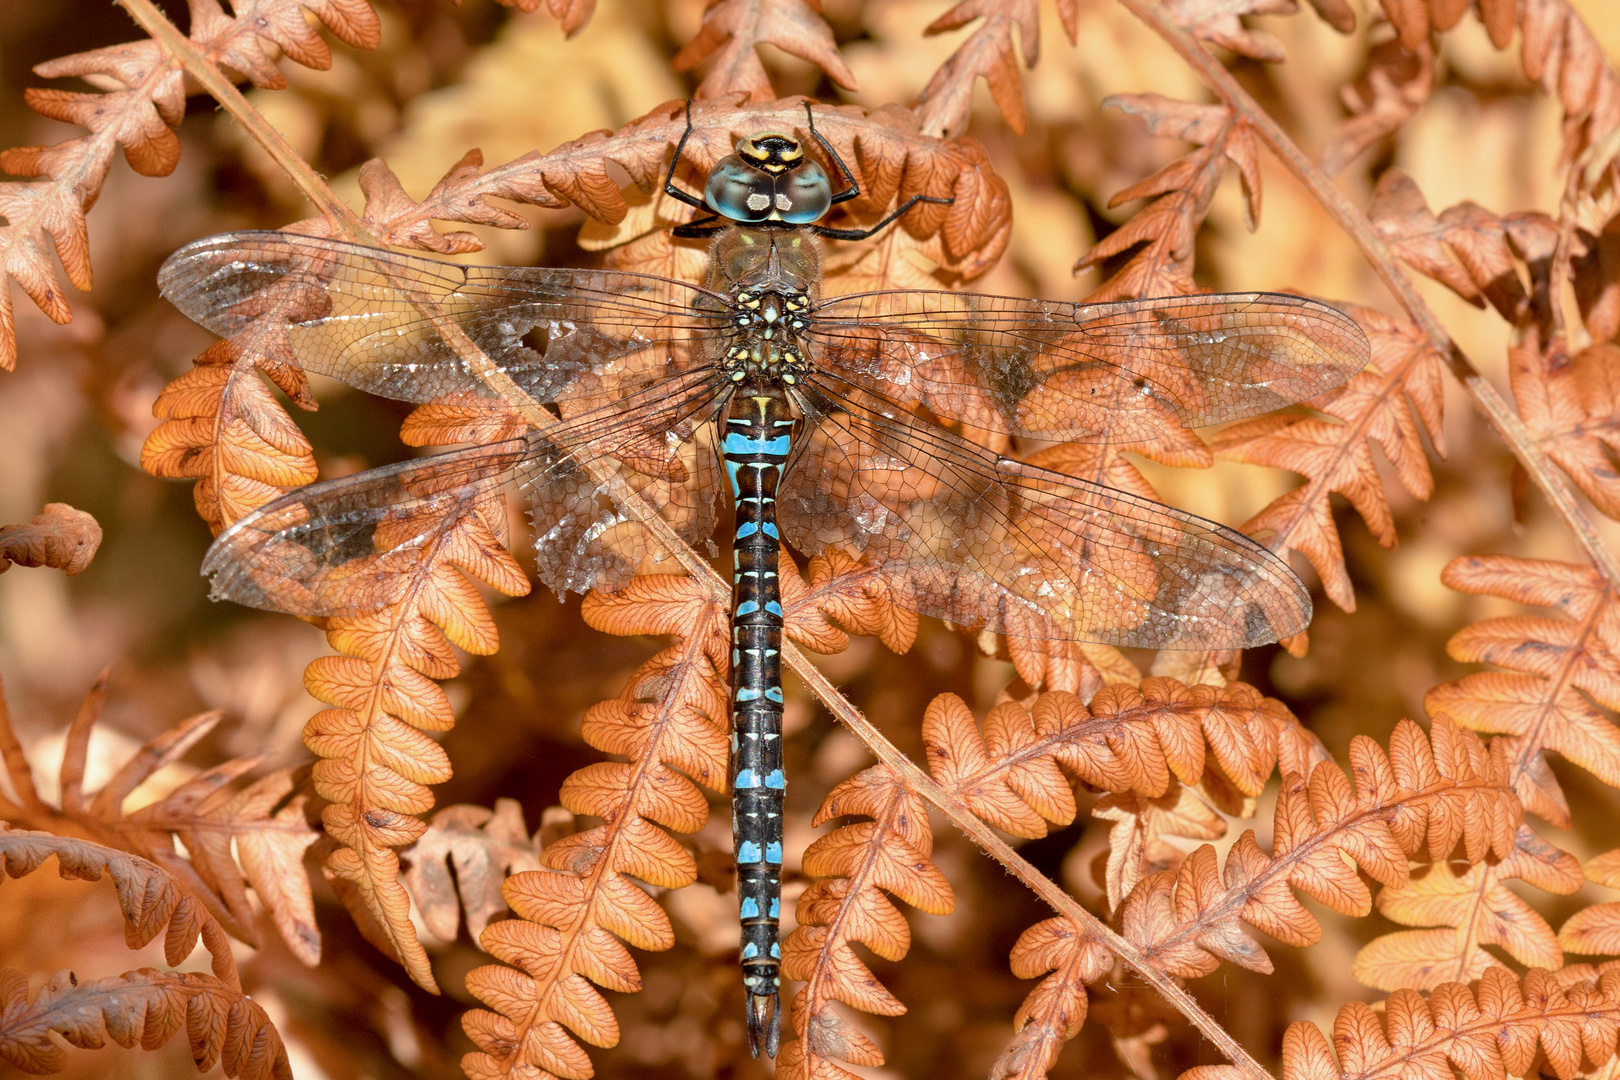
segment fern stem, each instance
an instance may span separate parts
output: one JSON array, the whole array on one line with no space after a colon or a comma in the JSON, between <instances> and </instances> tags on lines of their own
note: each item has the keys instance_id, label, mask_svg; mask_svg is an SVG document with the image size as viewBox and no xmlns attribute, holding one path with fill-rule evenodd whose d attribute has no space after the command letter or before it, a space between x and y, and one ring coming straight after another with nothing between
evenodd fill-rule
<instances>
[{"instance_id":1,"label":"fern stem","mask_svg":"<svg viewBox=\"0 0 1620 1080\"><path fill-rule=\"evenodd\" d=\"M320 176L246 98L212 61L149 0L117 0L134 21L166 50L173 60L228 112L270 156L331 224L356 242L369 242L361 236L367 232L359 217L340 200Z\"/></svg>"},{"instance_id":2,"label":"fern stem","mask_svg":"<svg viewBox=\"0 0 1620 1080\"><path fill-rule=\"evenodd\" d=\"M1084 908L1076 899L1015 852L989 825L964 808L926 772L915 764L835 689L826 676L791 643L784 643L783 657L818 698L886 765L976 844L1060 914L1074 922L1136 972L1210 1040L1238 1067L1255 1080L1273 1080L1270 1074L1175 979L1159 969L1138 948Z\"/></svg>"},{"instance_id":3,"label":"fern stem","mask_svg":"<svg viewBox=\"0 0 1620 1080\"><path fill-rule=\"evenodd\" d=\"M1381 280L1450 366L1451 372L1565 522L1595 567L1611 582L1620 584L1620 562L1602 541L1561 474L1541 450L1523 422L1450 337L1365 216L1204 46L1184 30L1156 0L1117 0L1134 16L1149 26L1191 66L1222 101L1247 121L1271 150L1354 241Z\"/></svg>"}]
</instances>

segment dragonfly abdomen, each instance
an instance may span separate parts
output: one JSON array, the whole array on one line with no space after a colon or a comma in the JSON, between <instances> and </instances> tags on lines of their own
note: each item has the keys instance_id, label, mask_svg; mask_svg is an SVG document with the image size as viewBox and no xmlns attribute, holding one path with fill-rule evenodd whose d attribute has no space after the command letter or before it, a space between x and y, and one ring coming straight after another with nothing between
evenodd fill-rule
<instances>
[{"instance_id":1,"label":"dragonfly abdomen","mask_svg":"<svg viewBox=\"0 0 1620 1080\"><path fill-rule=\"evenodd\" d=\"M785 784L781 742L783 705L780 652L784 628L777 569L781 546L776 521L776 491L789 451L793 419L781 391L767 384L743 386L734 393L726 419L722 451L736 501L732 635L732 758L733 824L742 930L741 962L747 995L750 1046L754 1054L775 1055L779 1031L779 918Z\"/></svg>"}]
</instances>

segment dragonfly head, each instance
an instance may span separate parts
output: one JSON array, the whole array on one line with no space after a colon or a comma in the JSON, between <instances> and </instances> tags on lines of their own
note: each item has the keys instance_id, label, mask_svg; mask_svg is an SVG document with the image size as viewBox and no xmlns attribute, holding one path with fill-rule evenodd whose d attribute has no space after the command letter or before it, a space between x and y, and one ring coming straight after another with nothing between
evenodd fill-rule
<instances>
[{"instance_id":1,"label":"dragonfly head","mask_svg":"<svg viewBox=\"0 0 1620 1080\"><path fill-rule=\"evenodd\" d=\"M806 155L803 142L791 136L770 131L749 136L736 143L735 152L716 163L705 185L705 204L726 219L746 224L776 222L791 225L810 224L825 215L831 204L831 185L825 170Z\"/></svg>"}]
</instances>

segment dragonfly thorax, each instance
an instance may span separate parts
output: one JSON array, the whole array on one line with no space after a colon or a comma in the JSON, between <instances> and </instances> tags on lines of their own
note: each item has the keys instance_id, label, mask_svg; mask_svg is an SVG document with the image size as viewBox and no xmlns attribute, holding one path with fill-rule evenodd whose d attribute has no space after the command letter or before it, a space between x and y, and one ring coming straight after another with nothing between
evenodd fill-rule
<instances>
[{"instance_id":1,"label":"dragonfly thorax","mask_svg":"<svg viewBox=\"0 0 1620 1080\"><path fill-rule=\"evenodd\" d=\"M808 354L802 338L809 328L809 296L802 292L760 292L744 289L733 294L735 335L725 351L722 366L729 378L738 384L749 378L778 381L791 385L810 372Z\"/></svg>"}]
</instances>

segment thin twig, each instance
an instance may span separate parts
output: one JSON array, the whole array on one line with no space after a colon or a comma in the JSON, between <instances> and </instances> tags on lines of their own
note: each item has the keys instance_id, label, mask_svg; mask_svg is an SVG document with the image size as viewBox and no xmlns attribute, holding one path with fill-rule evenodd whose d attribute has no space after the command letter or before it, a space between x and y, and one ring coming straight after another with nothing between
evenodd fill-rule
<instances>
[{"instance_id":1,"label":"thin twig","mask_svg":"<svg viewBox=\"0 0 1620 1080\"><path fill-rule=\"evenodd\" d=\"M1441 356L1495 431L1500 436L1574 534L1594 566L1612 583L1620 583L1620 563L1600 538L1563 476L1536 444L1536 440L1509 405L1464 354L1429 307L1365 215L1294 142L1215 57L1180 26L1156 0L1118 0L1121 5L1157 32L1194 69L1226 105L1238 113L1353 240L1388 288Z\"/></svg>"}]
</instances>

